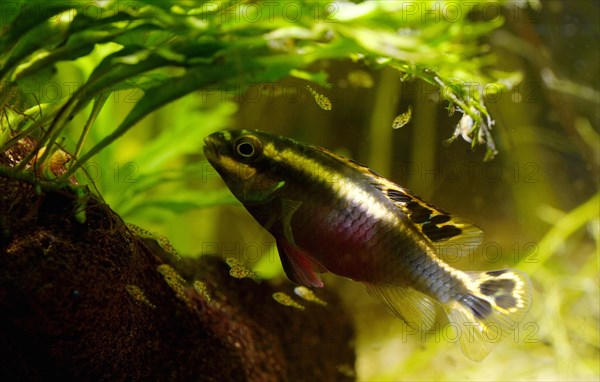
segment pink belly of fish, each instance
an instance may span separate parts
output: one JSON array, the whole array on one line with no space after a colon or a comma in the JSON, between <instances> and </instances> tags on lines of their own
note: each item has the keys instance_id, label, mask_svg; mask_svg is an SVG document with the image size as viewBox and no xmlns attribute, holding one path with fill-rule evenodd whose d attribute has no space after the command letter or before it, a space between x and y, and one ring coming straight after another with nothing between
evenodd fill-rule
<instances>
[{"instance_id":1,"label":"pink belly of fish","mask_svg":"<svg viewBox=\"0 0 600 382\"><path fill-rule=\"evenodd\" d=\"M336 210L312 205L308 205L295 214L292 223L292 230L296 244L330 272L359 281L376 281L380 279L390 256L390 251L397 236L393 229L374 219L368 213L361 211L361 207L348 208Z\"/></svg>"}]
</instances>

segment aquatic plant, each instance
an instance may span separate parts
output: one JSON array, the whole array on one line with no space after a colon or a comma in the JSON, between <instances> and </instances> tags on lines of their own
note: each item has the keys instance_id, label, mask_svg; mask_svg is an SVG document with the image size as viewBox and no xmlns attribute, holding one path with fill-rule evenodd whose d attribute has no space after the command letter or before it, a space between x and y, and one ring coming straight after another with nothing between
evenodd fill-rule
<instances>
[{"instance_id":1,"label":"aquatic plant","mask_svg":"<svg viewBox=\"0 0 600 382\"><path fill-rule=\"evenodd\" d=\"M23 170L38 155L33 167L38 168L63 150L70 154L70 162L60 179L66 181L91 159L150 113L173 101L198 90L230 92L292 76L310 81L326 90L330 86L325 71L311 71L310 65L318 60L350 58L375 67L393 67L404 79L419 78L436 86L451 105L465 115L469 122L459 133L474 144L487 142L489 155L496 153L490 132L492 121L483 99L483 88L472 87L473 83L493 84L488 90L500 91L515 84L517 77L493 69L493 58L478 42L480 38L502 24L502 16L474 20L480 7L505 1L472 2L467 6L426 1L408 3L368 1L359 3L341 2L282 1L265 4L244 1L184 2L162 0L158 2L147 1L65 2L29 3L23 0L8 3L0 21L4 32L0 40L3 119L0 150L4 152L24 137L36 136L36 145L11 172ZM132 100L133 106L117 124L111 117L113 128L89 145L95 124L110 99L119 94ZM72 82L57 84L53 79L64 78L62 70L74 70Z\"/></svg>"}]
</instances>

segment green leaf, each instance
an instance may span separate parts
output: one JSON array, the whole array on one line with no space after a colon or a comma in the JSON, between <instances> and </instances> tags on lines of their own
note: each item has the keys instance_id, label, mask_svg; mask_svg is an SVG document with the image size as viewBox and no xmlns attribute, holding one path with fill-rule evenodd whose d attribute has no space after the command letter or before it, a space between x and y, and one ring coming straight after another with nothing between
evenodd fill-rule
<instances>
[{"instance_id":1,"label":"green leaf","mask_svg":"<svg viewBox=\"0 0 600 382\"><path fill-rule=\"evenodd\" d=\"M203 144L203 138L211 132L224 127L223 122L227 121L235 109L231 103L221 103L210 112L202 113L202 127L197 127L189 123L181 123L174 128L164 129L159 136L149 142L135 158L136 162L144 164L144 171L150 173L158 170L162 167L171 159L179 155L190 153L199 153Z\"/></svg>"},{"instance_id":2,"label":"green leaf","mask_svg":"<svg viewBox=\"0 0 600 382\"><path fill-rule=\"evenodd\" d=\"M177 214L181 214L192 210L217 206L222 205L230 205L239 203L235 197L226 189L222 189L217 191L210 191L202 190L182 191L172 198L166 199L154 198L148 197L142 202L134 206L130 209L121 213L124 217L128 216L132 216L144 210L153 209L158 209Z\"/></svg>"},{"instance_id":3,"label":"green leaf","mask_svg":"<svg viewBox=\"0 0 600 382\"><path fill-rule=\"evenodd\" d=\"M32 58L26 67L21 68L21 70L15 72L14 77L15 80L34 74L39 71L43 70L60 61L73 60L91 53L95 44L97 44L113 40L115 36L124 32L122 31L111 32L105 31L85 31L70 37L65 45L37 57Z\"/></svg>"},{"instance_id":4,"label":"green leaf","mask_svg":"<svg viewBox=\"0 0 600 382\"><path fill-rule=\"evenodd\" d=\"M74 153L73 154L74 157L77 158L90 132L91 128L103 107L109 96L109 93L104 93L95 98L93 106L79 139Z\"/></svg>"},{"instance_id":5,"label":"green leaf","mask_svg":"<svg viewBox=\"0 0 600 382\"><path fill-rule=\"evenodd\" d=\"M318 73L313 73L295 69L290 70L290 75L297 78L303 79L314 82L328 89L331 88L331 84L327 81L328 75L326 72L322 71L316 72Z\"/></svg>"},{"instance_id":6,"label":"green leaf","mask_svg":"<svg viewBox=\"0 0 600 382\"><path fill-rule=\"evenodd\" d=\"M20 62L34 53L39 50L43 50L45 54L56 46L64 37L65 28L60 28L60 25L52 24L48 22L44 22L35 28L18 41L12 50L10 55L0 70L0 79L4 79Z\"/></svg>"},{"instance_id":7,"label":"green leaf","mask_svg":"<svg viewBox=\"0 0 600 382\"><path fill-rule=\"evenodd\" d=\"M50 2L16 1L2 4L2 17L3 27L8 20L11 14L18 13L3 30L2 37L0 37L0 52L7 52L15 45L18 40L25 37L31 43L38 39L52 36L44 34L43 30L38 30L33 36L27 35L30 31L41 24L46 23L47 19L74 7L77 3L62 2L58 3Z\"/></svg>"}]
</instances>

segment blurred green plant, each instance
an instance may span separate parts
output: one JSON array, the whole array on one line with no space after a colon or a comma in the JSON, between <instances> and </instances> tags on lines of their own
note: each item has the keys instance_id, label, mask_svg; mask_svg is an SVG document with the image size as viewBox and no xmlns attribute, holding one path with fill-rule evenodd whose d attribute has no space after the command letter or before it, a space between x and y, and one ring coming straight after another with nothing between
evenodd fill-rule
<instances>
[{"instance_id":1,"label":"blurred green plant","mask_svg":"<svg viewBox=\"0 0 600 382\"><path fill-rule=\"evenodd\" d=\"M0 45L0 72L2 117L0 147L4 151L24 137L34 136L38 145L11 171L18 172L29 167L41 148L45 149L34 162L34 168L44 163L59 149L68 151L73 158L60 180L65 182L102 150L112 144L148 114L173 101L198 90L217 89L222 92L244 89L244 85L275 81L291 75L328 87L326 73L307 72L306 68L317 60L352 58L375 66L396 68L404 78L420 78L438 87L453 109L459 109L465 116L453 137L461 135L473 144L487 142L489 156L493 156L495 149L490 133L492 122L484 102L482 86L472 87L473 83L494 84L494 92L513 85L519 76L493 70L493 59L478 40L502 24L502 17L474 22L478 7L491 4L500 5L507 1L476 1L464 6L431 1L409 2L365 1L357 4L349 2L279 1L264 3L241 1L208 1L188 2L161 0L162 1L44 2L15 1L3 4ZM86 145L112 93L139 88L144 92L120 122L113 122L113 127L96 142ZM49 83L60 74L63 62L77 62L84 73L81 84L74 85L70 92L51 99L47 94L35 94L36 84ZM161 150L168 150L169 138L162 134ZM74 137L72 141L61 141L64 136Z\"/></svg>"},{"instance_id":2,"label":"blurred green plant","mask_svg":"<svg viewBox=\"0 0 600 382\"><path fill-rule=\"evenodd\" d=\"M210 133L227 127L233 114L237 109L233 102L203 103L196 96L188 96L168 109L170 114L186 117L170 118L160 112L155 116L154 124L159 125L158 131L153 133L121 140L110 145L97 155L96 159L83 166L88 175L94 176L95 184L105 201L126 220L133 219L149 222L158 222L163 221L173 215L204 207L235 203L235 198L224 188L210 189L208 176L214 173L206 161L199 161L192 158L199 158L204 137ZM113 119L108 112L96 120L96 126L90 137L92 142L99 142L114 128ZM121 105L109 104L108 108L117 108ZM86 182L83 177L79 182Z\"/></svg>"}]
</instances>

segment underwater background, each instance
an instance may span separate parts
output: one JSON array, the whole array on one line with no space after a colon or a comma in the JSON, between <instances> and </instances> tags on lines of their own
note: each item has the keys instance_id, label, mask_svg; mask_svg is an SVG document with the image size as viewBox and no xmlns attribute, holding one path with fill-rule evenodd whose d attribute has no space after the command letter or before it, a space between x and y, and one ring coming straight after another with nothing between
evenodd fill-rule
<instances>
[{"instance_id":1,"label":"underwater background","mask_svg":"<svg viewBox=\"0 0 600 382\"><path fill-rule=\"evenodd\" d=\"M450 115L436 89L421 81L402 81L393 69L375 70L355 62L318 62L314 68L328 72L333 88L318 90L330 99L333 108L328 112L319 107L303 81L293 79L241 87L232 93L217 89L190 96L151 115L113 147L100 154L99 169L104 176L99 183L105 200L128 221L167 236L180 253L191 256L210 253L238 259L264 278L285 278L272 239L228 193L215 171L206 165L197 167L194 196L204 209L185 209L186 195L178 196L182 211L152 208L152 200L140 201L139 206L130 206L136 182L153 162L161 160L170 145L187 144L190 158L170 162L173 167L201 160L202 137L222 128L258 129L291 137L297 140L325 147L359 161L439 207L474 222L485 231L485 240L474 256L455 265L461 270L483 270L517 266L530 274L535 291L532 308L525 320L480 364L465 359L449 331L425 334L411 333L359 284L333 275L324 275L325 288L335 288L352 314L356 326L357 380L593 380L599 378L599 221L598 174L600 166L599 99L598 2L574 1L543 1L541 10L526 20L510 20L487 41L500 57L498 65L507 70L520 70L525 76L516 89L491 96L487 104L496 122L492 132L499 153L493 160L484 162L485 147L472 148L462 139L447 144L461 115ZM154 149L141 142L167 126L171 138ZM412 119L400 129L392 130L392 120L412 107ZM156 195L181 192L167 185L152 192ZM193 125L191 138L176 133ZM128 105L114 103L115 115Z\"/></svg>"},{"instance_id":2,"label":"underwater background","mask_svg":"<svg viewBox=\"0 0 600 382\"><path fill-rule=\"evenodd\" d=\"M187 98L158 112L144 121L148 128L138 127L113 148L117 163L139 162L140 167L152 158L139 159L135 152L149 150L139 146L143 132L194 124L195 146L190 142L190 157L201 160L201 136L222 128L257 129L288 136L304 142L321 146L357 160L437 206L473 222L485 230L484 242L472 258L462 260L454 266L463 270L485 270L516 266L530 274L535 292L532 308L525 320L481 363L473 363L464 358L450 331L422 334L411 332L381 304L367 294L363 285L332 275L324 275L325 288L335 288L356 322L357 380L596 380L599 376L599 205L598 190L600 158L599 117L599 5L595 1L548 1L526 21L510 19L486 41L499 56L498 66L506 70L520 70L524 79L515 89L490 96L486 103L496 123L492 132L499 153L492 161L484 161L485 147L473 149L462 138L446 144L461 116L450 115L436 88L421 81L403 81L393 69L374 70L358 62L320 61L313 68L326 71L333 88L318 90L332 101L330 112L318 106L304 82L294 78L272 83L241 87L232 94L217 89ZM142 205L143 211L131 210L133 222L166 235L180 252L187 255L210 253L237 258L264 278L285 278L272 239L239 204L219 192L224 187L215 171L203 165L201 178L195 185L207 205L219 203L224 205L169 214ZM114 187L109 177L103 196L119 212L119 201L126 208L130 191ZM412 108L412 119L400 129L392 130L392 120ZM159 193L179 191L167 188Z\"/></svg>"},{"instance_id":3,"label":"underwater background","mask_svg":"<svg viewBox=\"0 0 600 382\"><path fill-rule=\"evenodd\" d=\"M425 334L412 332L359 284L331 274L322 275L326 288L336 291L356 326L356 381L435 380L598 380L600 376L600 288L599 284L600 198L600 70L600 4L592 0L547 0L525 12L505 13L504 23L479 42L496 56L495 69L521 73L521 80L514 88L485 93L485 103L494 122L491 131L497 155L490 159L485 145L471 145L461 134L462 114L452 109L436 87L419 79L403 78L395 69L366 64L360 60L317 60L307 70L326 73L331 87L320 87L298 77L222 88L218 86L191 94L152 113L84 166L106 203L126 221L165 236L184 258L211 254L238 260L261 277L275 283L285 278L273 240L236 201L202 155L202 139L212 132L227 128L264 130L328 149L363 163L383 176L407 188L434 205L479 225L486 234L483 243L473 255L451 264L460 270L489 270L515 266L530 274L534 290L532 307L525 319L481 364L465 359L451 332L443 328ZM89 142L97 142L114 129L114 121L123 119L142 95L129 88L112 94L90 133ZM57 83L82 82L102 55L101 48L78 62L60 63L54 79ZM391 128L399 115L407 119L399 129ZM473 89L490 85L474 81ZM47 87L47 98L53 97L54 88ZM67 141L77 141L67 133Z\"/></svg>"}]
</instances>

